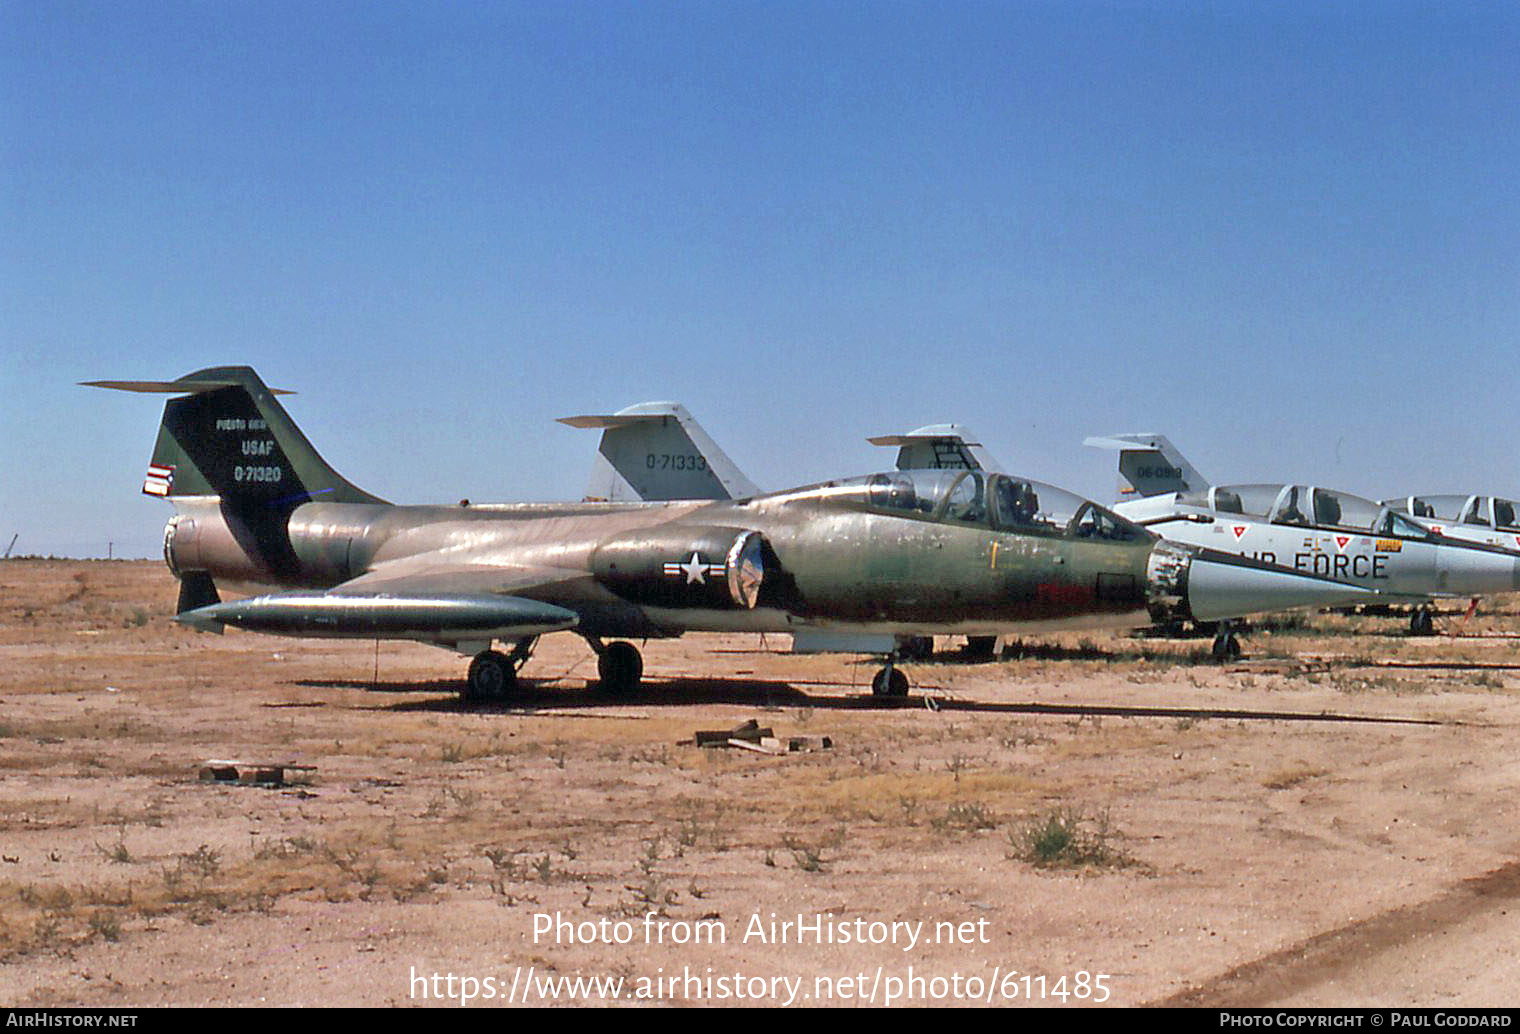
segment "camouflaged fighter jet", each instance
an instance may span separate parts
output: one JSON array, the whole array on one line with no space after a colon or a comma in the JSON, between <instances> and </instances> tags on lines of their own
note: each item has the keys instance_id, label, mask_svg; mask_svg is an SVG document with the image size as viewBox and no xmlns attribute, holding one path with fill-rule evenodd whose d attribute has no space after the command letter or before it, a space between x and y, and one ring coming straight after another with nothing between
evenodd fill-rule
<instances>
[{"instance_id":1,"label":"camouflaged fighter jet","mask_svg":"<svg viewBox=\"0 0 1520 1034\"><path fill-rule=\"evenodd\" d=\"M567 416L557 421L570 427L602 430L585 501L673 501L733 499L760 494L760 490L745 476L679 402L647 402L630 406L611 414ZM793 653L852 652L856 637L801 628L792 634ZM933 637L898 637L895 653L899 659L923 660L933 654Z\"/></svg>"},{"instance_id":2,"label":"camouflaged fighter jet","mask_svg":"<svg viewBox=\"0 0 1520 1034\"><path fill-rule=\"evenodd\" d=\"M886 658L872 689L883 696L904 696L908 679L894 666L896 636L1140 626L1174 615L1209 619L1363 599L1364 590L1232 555L1171 545L1098 505L1044 484L974 471L892 472L720 502L460 505L393 505L348 483L319 456L271 391L249 367L218 367L170 381L99 381L92 386L169 394L143 491L178 507L165 530L165 561L180 580L179 621L212 632L227 626L282 635L417 640L474 656L461 695L472 701L507 694L541 634L574 630L597 652L601 687L623 693L639 685L643 660L630 638L664 638L695 631L802 632L842 635ZM216 581L278 587L272 594L222 602Z\"/></svg>"},{"instance_id":3,"label":"camouflaged fighter jet","mask_svg":"<svg viewBox=\"0 0 1520 1034\"><path fill-rule=\"evenodd\" d=\"M1407 496L1382 501L1393 510L1411 517L1419 524L1446 538L1479 543L1520 552L1520 503L1498 496L1446 494ZM1431 634L1433 630L1433 613L1430 607L1421 607L1411 615L1411 631L1416 634Z\"/></svg>"},{"instance_id":4,"label":"camouflaged fighter jet","mask_svg":"<svg viewBox=\"0 0 1520 1034\"><path fill-rule=\"evenodd\" d=\"M867 441L872 445L898 448L895 465L898 470L938 469L973 469L999 473L1003 469L970 430L963 425L949 423L924 426L906 433L868 437ZM985 660L993 659L997 653L998 637L994 636L967 636L964 656ZM910 656L924 660L934 654L935 646L932 637L914 637L904 642L904 650Z\"/></svg>"},{"instance_id":5,"label":"camouflaged fighter jet","mask_svg":"<svg viewBox=\"0 0 1520 1034\"><path fill-rule=\"evenodd\" d=\"M1520 551L1441 534L1390 506L1346 493L1302 484L1244 484L1212 486L1163 438L1153 435L1124 435L1087 439L1086 445L1121 449L1121 488L1134 497L1114 505L1115 511L1173 541L1224 550L1375 590L1392 601L1416 604L1410 631L1424 635L1432 629L1428 604L1431 599L1476 597L1520 590ZM1230 651L1229 643L1216 640L1215 652Z\"/></svg>"},{"instance_id":6,"label":"camouflaged fighter jet","mask_svg":"<svg viewBox=\"0 0 1520 1034\"><path fill-rule=\"evenodd\" d=\"M736 498L760 493L679 402L649 402L631 406L612 414L560 418L559 422L573 427L603 430L586 501L628 500L657 501ZM954 424L926 426L904 434L868 438L870 444L899 447L896 469L976 470L1001 471L1001 467L965 427ZM897 652L902 658L925 660L935 652L932 636L901 637ZM969 637L966 653L990 659L996 652L997 636ZM816 637L805 634L794 637L794 652L812 652Z\"/></svg>"}]
</instances>

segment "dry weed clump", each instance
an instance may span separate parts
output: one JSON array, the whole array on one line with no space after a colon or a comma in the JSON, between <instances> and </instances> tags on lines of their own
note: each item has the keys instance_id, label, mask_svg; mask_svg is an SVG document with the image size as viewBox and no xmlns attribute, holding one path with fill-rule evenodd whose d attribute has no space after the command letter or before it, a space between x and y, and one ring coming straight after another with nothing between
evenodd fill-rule
<instances>
[{"instance_id":1,"label":"dry weed clump","mask_svg":"<svg viewBox=\"0 0 1520 1034\"><path fill-rule=\"evenodd\" d=\"M1304 765L1296 765L1280 769L1261 781L1261 785L1268 789L1279 790L1292 788L1329 773L1327 769Z\"/></svg>"},{"instance_id":2,"label":"dry weed clump","mask_svg":"<svg viewBox=\"0 0 1520 1034\"><path fill-rule=\"evenodd\" d=\"M1141 864L1116 844L1118 833L1112 828L1107 810L1089 816L1072 808L1056 808L1029 820L1022 825L1008 830L1007 837L1014 854L1010 856L1042 868L1099 869L1115 869L1135 867Z\"/></svg>"}]
</instances>

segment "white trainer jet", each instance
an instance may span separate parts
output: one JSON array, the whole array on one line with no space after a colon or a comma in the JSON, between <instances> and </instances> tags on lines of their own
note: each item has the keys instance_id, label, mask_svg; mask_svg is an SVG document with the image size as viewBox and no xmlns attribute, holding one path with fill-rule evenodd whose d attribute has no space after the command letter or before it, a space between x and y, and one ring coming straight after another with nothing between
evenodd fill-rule
<instances>
[{"instance_id":1,"label":"white trainer jet","mask_svg":"<svg viewBox=\"0 0 1520 1034\"><path fill-rule=\"evenodd\" d=\"M1445 536L1511 549L1520 549L1520 502L1496 496L1450 494L1407 496L1383 501L1395 511L1414 517L1418 522Z\"/></svg>"},{"instance_id":2,"label":"white trainer jet","mask_svg":"<svg viewBox=\"0 0 1520 1034\"><path fill-rule=\"evenodd\" d=\"M1211 486L1164 439L1153 435L1120 435L1088 439L1086 445L1121 449L1120 473L1129 497L1114 506L1116 512L1170 540L1224 550L1378 591L1393 601L1416 604L1410 630L1420 635L1431 631L1429 601L1442 598L1469 598L1520 590L1520 550L1512 539L1508 545L1449 536L1391 506L1344 492L1303 484L1264 483ZM1186 490L1157 491L1157 481L1186 482ZM1230 652L1230 644L1215 640L1216 652ZM1161 442L1175 454L1167 457Z\"/></svg>"}]
</instances>

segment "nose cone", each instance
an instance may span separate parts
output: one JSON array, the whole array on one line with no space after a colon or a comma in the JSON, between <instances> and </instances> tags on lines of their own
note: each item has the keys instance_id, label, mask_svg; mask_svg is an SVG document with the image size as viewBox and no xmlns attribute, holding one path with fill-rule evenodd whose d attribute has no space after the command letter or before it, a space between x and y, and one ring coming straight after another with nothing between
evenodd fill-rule
<instances>
[{"instance_id":1,"label":"nose cone","mask_svg":"<svg viewBox=\"0 0 1520 1034\"><path fill-rule=\"evenodd\" d=\"M1234 555L1208 550L1193 557L1189 570L1187 599L1189 609L1197 620L1206 621L1308 607L1340 606L1368 600L1378 595L1373 591Z\"/></svg>"},{"instance_id":2,"label":"nose cone","mask_svg":"<svg viewBox=\"0 0 1520 1034\"><path fill-rule=\"evenodd\" d=\"M174 621L200 632L210 632L219 634L224 631L224 611L227 605L221 603L199 607L176 614Z\"/></svg>"},{"instance_id":3,"label":"nose cone","mask_svg":"<svg viewBox=\"0 0 1520 1034\"><path fill-rule=\"evenodd\" d=\"M1369 601L1379 594L1370 590L1221 551L1194 547L1184 550L1172 543L1158 543L1151 562L1151 610L1161 620L1182 616L1203 622L1299 608L1337 606Z\"/></svg>"}]
</instances>

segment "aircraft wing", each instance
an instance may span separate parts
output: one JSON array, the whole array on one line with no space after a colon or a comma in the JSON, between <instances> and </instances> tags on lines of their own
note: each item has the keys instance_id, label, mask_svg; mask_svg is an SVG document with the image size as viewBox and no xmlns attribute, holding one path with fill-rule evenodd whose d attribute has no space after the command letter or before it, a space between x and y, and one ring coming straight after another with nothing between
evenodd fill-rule
<instances>
[{"instance_id":1,"label":"aircraft wing","mask_svg":"<svg viewBox=\"0 0 1520 1034\"><path fill-rule=\"evenodd\" d=\"M451 593L500 595L584 577L584 573L556 568L518 565L452 564L418 565L402 562L386 564L328 590L328 594L349 596L360 595L422 593L447 595Z\"/></svg>"}]
</instances>

